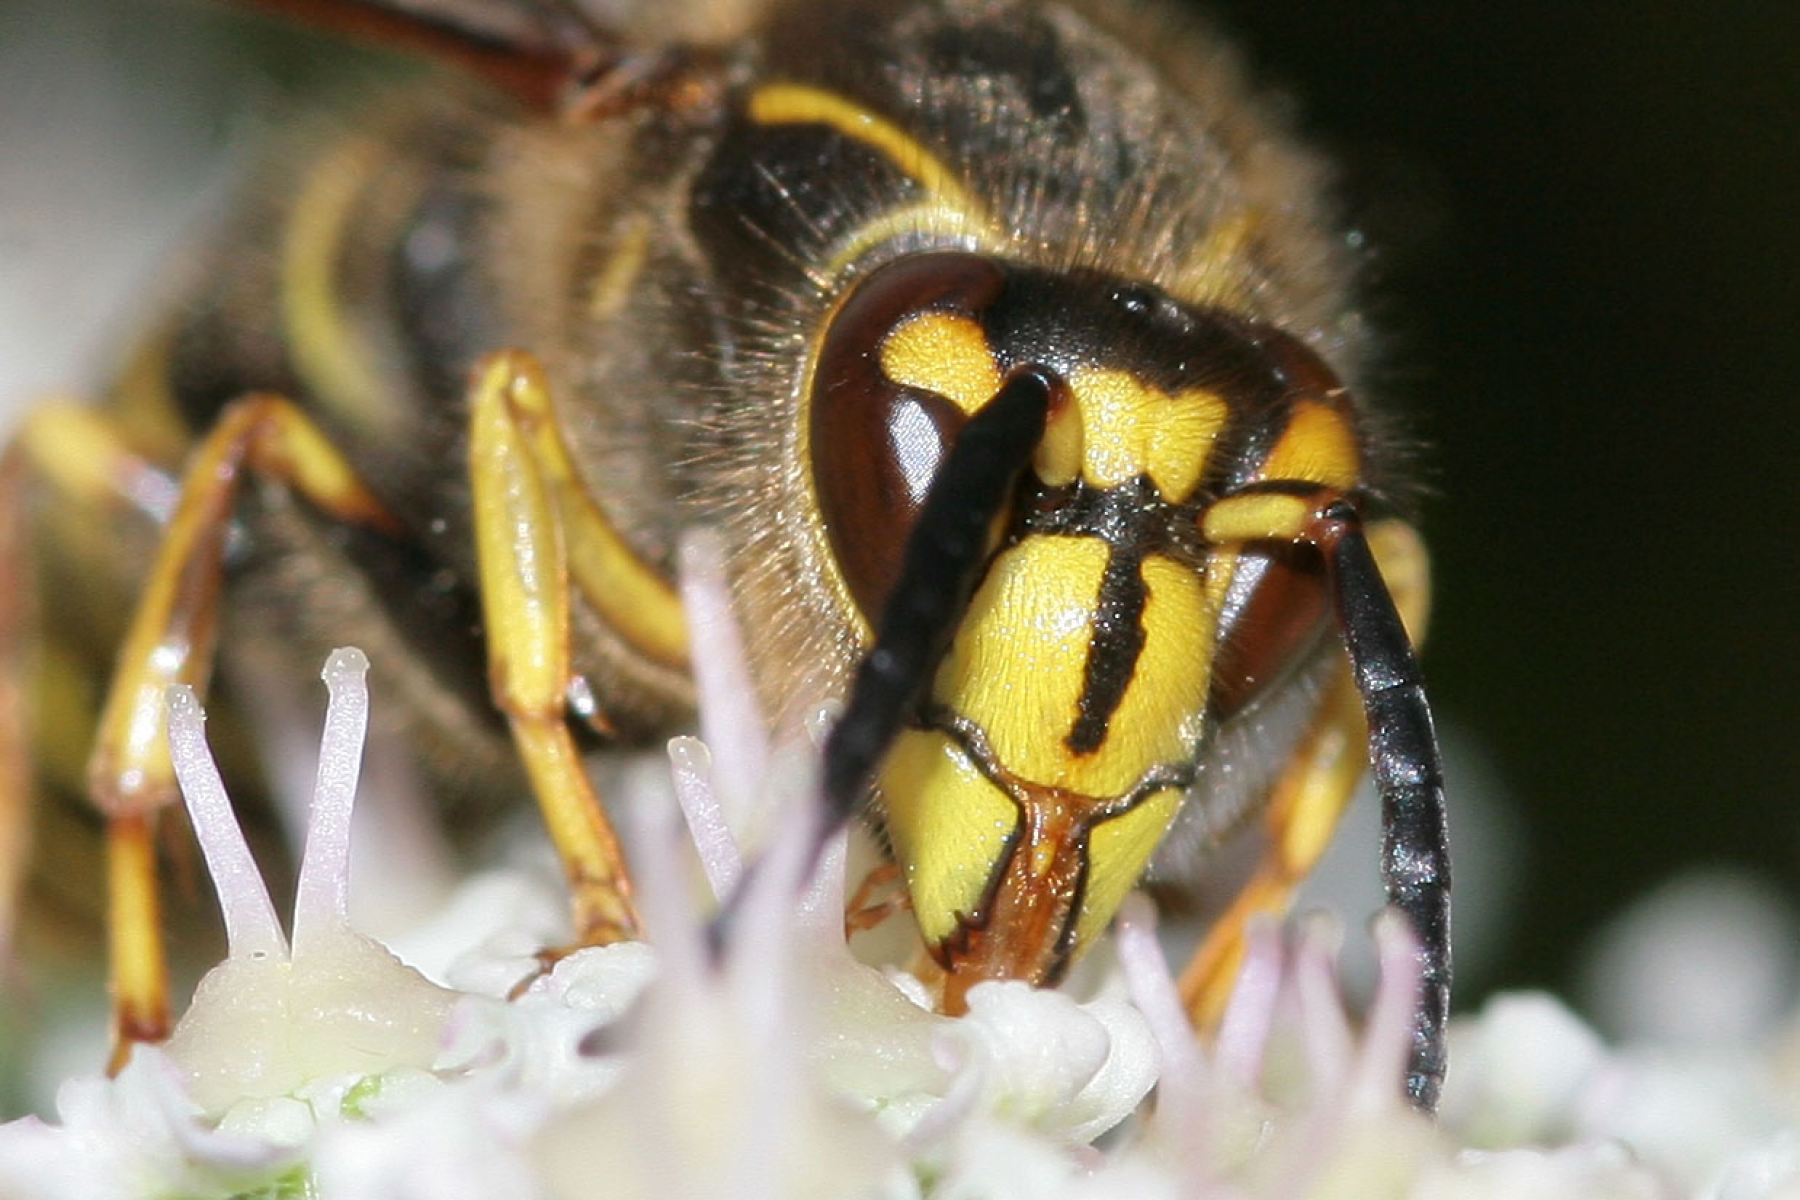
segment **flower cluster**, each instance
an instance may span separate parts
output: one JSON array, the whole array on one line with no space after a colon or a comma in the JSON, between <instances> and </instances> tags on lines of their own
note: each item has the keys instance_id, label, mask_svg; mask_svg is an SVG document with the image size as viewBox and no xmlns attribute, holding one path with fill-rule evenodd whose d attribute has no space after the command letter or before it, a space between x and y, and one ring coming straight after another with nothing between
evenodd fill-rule
<instances>
[{"instance_id":1,"label":"flower cluster","mask_svg":"<svg viewBox=\"0 0 1800 1200\"><path fill-rule=\"evenodd\" d=\"M644 817L633 841L650 941L576 951L510 997L553 897L523 874L482 875L463 886L433 936L467 939L433 982L348 925L349 829L368 707L362 654L339 650L324 669L331 696L293 918L285 937L208 753L195 697L171 696L171 751L226 921L230 957L207 976L167 1045L140 1048L117 1078L65 1082L54 1124L30 1117L0 1127L0 1197L15 1198L310 1196L337 1198L957 1198L1674 1197L1750 1200L1800 1192L1800 1142L1780 1098L1800 1091L1767 1068L1613 1054L1554 1000L1506 998L1457 1028L1442 1121L1414 1114L1400 1096L1417 956L1403 923L1377 921L1380 987L1360 1023L1347 1013L1336 982L1336 925L1311 917L1293 935L1259 929L1218 1036L1205 1046L1191 1034L1145 902L1128 902L1084 997L999 982L972 989L966 1017L936 1015L918 979L858 963L845 945L843 847L810 864L812 761L806 750L773 751L758 742L713 551L690 552L687 603L696 614L709 744L679 738L670 751L686 831L672 817ZM721 956L711 950L694 867L717 896L751 880ZM739 841L757 820L769 831L759 870L746 877ZM1712 1088L1755 1090L1716 1115Z\"/></svg>"}]
</instances>

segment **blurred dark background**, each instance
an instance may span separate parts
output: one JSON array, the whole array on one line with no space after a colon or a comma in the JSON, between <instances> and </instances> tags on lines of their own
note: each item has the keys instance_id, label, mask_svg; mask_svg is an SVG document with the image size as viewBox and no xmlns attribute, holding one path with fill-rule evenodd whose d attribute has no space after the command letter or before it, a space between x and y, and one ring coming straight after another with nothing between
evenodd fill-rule
<instances>
[{"instance_id":1,"label":"blurred dark background","mask_svg":"<svg viewBox=\"0 0 1800 1200\"><path fill-rule=\"evenodd\" d=\"M1464 975L1463 1003L1491 986L1562 985L1595 925L1676 871L1705 863L1744 866L1800 896L1800 680L1794 458L1800 454L1800 339L1793 331L1800 239L1793 223L1800 180L1800 21L1790 3L1388 4L1322 0L1223 0L1204 9L1242 42L1256 79L1292 97L1297 123L1341 164L1345 206L1371 247L1371 311L1390 336L1386 389L1428 447L1426 528L1440 581L1428 666L1442 721L1491 765L1522 847L1484 899L1509 911L1498 944ZM129 219L193 209L221 154L271 96L302 87L343 51L265 31L205 5L128 0L0 0L0 255L33 264L70 242L75 266L50 274L83 311L117 320L130 310L116 293L149 256L104 266L100 250ZM162 137L91 132L123 117L149 123ZM12 389L80 378L54 363ZM35 292L24 317L62 330ZM103 207L83 224L61 214L78 201ZM60 46L70 65L37 53L39 44ZM1476 821L1459 828L1459 842L1482 837Z\"/></svg>"},{"instance_id":2,"label":"blurred dark background","mask_svg":"<svg viewBox=\"0 0 1800 1200\"><path fill-rule=\"evenodd\" d=\"M1439 709L1487 750L1523 823L1524 856L1506 886L1516 906L1510 935L1478 985L1561 984L1593 926L1669 874L1700 864L1740 865L1767 874L1793 896L1800 881L1800 621L1800 549L1795 546L1800 300L1800 11L1785 3L1409 4L1234 0L1209 7L1245 43L1258 76L1295 94L1302 125L1343 164L1345 199L1375 248L1375 311L1395 332L1393 390L1430 446L1427 530L1439 592L1427 665Z\"/></svg>"}]
</instances>

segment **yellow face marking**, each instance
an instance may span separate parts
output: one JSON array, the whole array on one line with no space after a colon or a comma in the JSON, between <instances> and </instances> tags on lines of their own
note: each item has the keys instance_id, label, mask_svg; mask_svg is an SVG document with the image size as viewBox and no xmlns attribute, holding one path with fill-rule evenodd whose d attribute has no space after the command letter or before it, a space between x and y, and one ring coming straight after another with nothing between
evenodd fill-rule
<instances>
[{"instance_id":1,"label":"yellow face marking","mask_svg":"<svg viewBox=\"0 0 1800 1200\"><path fill-rule=\"evenodd\" d=\"M904 866L915 916L928 944L937 944L955 932L957 913L972 914L979 908L1006 840L1019 824L1018 806L991 784L944 734L935 731L905 730L882 766L880 779L885 801L886 829Z\"/></svg>"},{"instance_id":2,"label":"yellow face marking","mask_svg":"<svg viewBox=\"0 0 1800 1200\"><path fill-rule=\"evenodd\" d=\"M856 141L875 148L922 187L957 208L974 214L980 211L953 174L942 162L895 124L833 93L804 85L779 83L762 86L752 94L747 108L751 119L763 124L823 124Z\"/></svg>"},{"instance_id":3,"label":"yellow face marking","mask_svg":"<svg viewBox=\"0 0 1800 1200\"><path fill-rule=\"evenodd\" d=\"M1221 499L1206 509L1201 522L1202 535L1213 545L1233 545L1252 541L1291 540L1300 536L1311 516L1312 506L1301 497L1283 495L1250 493Z\"/></svg>"},{"instance_id":4,"label":"yellow face marking","mask_svg":"<svg viewBox=\"0 0 1800 1200\"><path fill-rule=\"evenodd\" d=\"M1119 486L1143 472L1147 466L1146 444L1154 427L1150 410L1157 406L1162 396L1146 388L1130 373L1114 369L1085 369L1076 372L1070 382L1082 417L1084 437L1083 474L1089 483L1102 487Z\"/></svg>"},{"instance_id":5,"label":"yellow face marking","mask_svg":"<svg viewBox=\"0 0 1800 1200\"><path fill-rule=\"evenodd\" d=\"M1078 806L1085 795L1099 805L1127 793L1150 767L1191 758L1209 679L1207 652L1231 571L1231 552L1217 553L1206 578L1172 559L1151 555L1142 565L1148 596L1142 618L1147 640L1106 740L1095 754L1076 755L1057 734L1072 727L1082 689L1092 616L1109 549L1098 538L1037 536L1004 551L995 563L937 681L937 698L982 727L1000 769L1027 786L1063 789ZM956 932L958 915L978 912L1020 812L943 733L914 731L904 735L881 775L891 838L907 874L920 927L931 945ZM1140 874L1183 798L1179 788L1160 790L1125 814L1094 826L1088 845L1087 883L1082 909L1074 915L1078 944L1097 935ZM1059 840L1032 845L1012 869L1042 880L1058 868Z\"/></svg>"},{"instance_id":6,"label":"yellow face marking","mask_svg":"<svg viewBox=\"0 0 1800 1200\"><path fill-rule=\"evenodd\" d=\"M1345 418L1327 405L1314 401L1301 401L1295 404L1288 424L1259 472L1261 479L1304 481L1342 490L1353 489L1360 480L1361 457L1355 436Z\"/></svg>"},{"instance_id":7,"label":"yellow face marking","mask_svg":"<svg viewBox=\"0 0 1800 1200\"><path fill-rule=\"evenodd\" d=\"M1000 763L1026 779L1054 785L1071 786L1069 757L1055 731L1068 730L1075 720L1101 575L1107 560L1107 547L1098 539L1033 537L1000 552L980 587L935 681L935 695L986 728Z\"/></svg>"},{"instance_id":8,"label":"yellow face marking","mask_svg":"<svg viewBox=\"0 0 1800 1200\"><path fill-rule=\"evenodd\" d=\"M1114 797L1126 793L1150 766L1188 759L1209 677L1206 649L1211 643L1217 608L1194 571L1166 558L1151 555L1142 565L1149 594L1142 617L1147 641L1104 743L1096 752L1078 756L1061 737L1077 720L1096 605L1109 548L1098 538L1035 536L1002 551L987 574L935 682L934 697L984 728L1000 765L1023 780L1097 797Z\"/></svg>"},{"instance_id":9,"label":"yellow face marking","mask_svg":"<svg viewBox=\"0 0 1800 1200\"><path fill-rule=\"evenodd\" d=\"M1096 825L1089 836L1088 869L1081 910L1076 916L1076 944L1083 947L1100 933L1141 875L1174 817L1184 795L1181 789L1171 788L1158 791L1123 815Z\"/></svg>"},{"instance_id":10,"label":"yellow face marking","mask_svg":"<svg viewBox=\"0 0 1800 1200\"><path fill-rule=\"evenodd\" d=\"M307 385L336 418L359 430L381 432L401 419L390 390L382 386L352 325L340 308L336 267L356 202L371 174L379 168L387 148L376 139L352 139L326 158L309 174L285 230L282 249L283 321L289 352Z\"/></svg>"},{"instance_id":11,"label":"yellow face marking","mask_svg":"<svg viewBox=\"0 0 1800 1200\"><path fill-rule=\"evenodd\" d=\"M1198 485L1201 472L1211 453L1212 446L1227 417L1227 405L1215 392L1191 388L1174 394L1166 405L1163 417L1151 434L1147 450L1148 473L1163 497L1172 502L1184 501Z\"/></svg>"},{"instance_id":12,"label":"yellow face marking","mask_svg":"<svg viewBox=\"0 0 1800 1200\"><path fill-rule=\"evenodd\" d=\"M1143 384L1137 377L1123 370L1089 368L1076 371L1070 381L1083 424L1082 475L1089 483L1101 487L1118 486L1141 474L1148 475L1165 499L1175 502L1185 498L1196 485L1214 439L1225 421L1226 405L1215 393L1196 389L1171 395Z\"/></svg>"},{"instance_id":13,"label":"yellow face marking","mask_svg":"<svg viewBox=\"0 0 1800 1200\"><path fill-rule=\"evenodd\" d=\"M1080 477L1097 487L1117 486L1144 474L1171 502L1184 499L1197 484L1213 442L1226 418L1226 404L1217 394L1196 388L1171 395L1146 386L1128 371L1108 368L1083 368L1070 379L1075 405L1054 415L1034 459L1034 468L1047 485L1062 486ZM891 333L881 347L882 370L893 382L942 394L971 416L995 395L1003 380L983 328L974 319L957 313L925 313L914 316Z\"/></svg>"},{"instance_id":14,"label":"yellow face marking","mask_svg":"<svg viewBox=\"0 0 1800 1200\"><path fill-rule=\"evenodd\" d=\"M1226 579L1211 570L1204 579L1191 567L1161 555L1149 555L1140 567L1149 597L1141 619L1146 639L1134 673L1109 726L1111 732L1094 758L1111 759L1128 770L1132 784L1142 772L1159 763L1183 762L1190 758L1199 733L1198 720L1207 700L1212 647Z\"/></svg>"},{"instance_id":15,"label":"yellow face marking","mask_svg":"<svg viewBox=\"0 0 1800 1200\"><path fill-rule=\"evenodd\" d=\"M1034 455L1033 472L1048 486L1061 487L1073 484L1080 475L1085 455L1084 420L1078 406L1065 404L1054 407L1049 416L1044 435Z\"/></svg>"},{"instance_id":16,"label":"yellow face marking","mask_svg":"<svg viewBox=\"0 0 1800 1200\"><path fill-rule=\"evenodd\" d=\"M880 348L882 370L894 383L942 394L966 414L974 414L999 391L1003 381L981 326L970 318L956 314L926 312L912 318L891 332Z\"/></svg>"}]
</instances>

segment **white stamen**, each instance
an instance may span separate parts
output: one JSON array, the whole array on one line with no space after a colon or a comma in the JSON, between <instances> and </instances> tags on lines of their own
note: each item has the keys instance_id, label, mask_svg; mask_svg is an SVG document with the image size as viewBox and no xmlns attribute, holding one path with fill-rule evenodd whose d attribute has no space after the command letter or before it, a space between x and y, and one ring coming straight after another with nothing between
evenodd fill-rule
<instances>
[{"instance_id":1,"label":"white stamen","mask_svg":"<svg viewBox=\"0 0 1800 1200\"><path fill-rule=\"evenodd\" d=\"M329 659L324 676L332 692L296 907L294 955L288 954L264 887L251 862L203 740L198 705L190 691L172 691L170 702L171 753L218 889L232 946L232 957L205 975L165 1048L168 1058L180 1068L190 1097L210 1119L247 1119L242 1106L301 1115L302 1137L312 1120L297 1096L311 1084L340 1077L369 1078L400 1067L424 1071L436 1057L453 995L428 982L377 943L350 930L344 911L348 865L348 827L367 717L366 660L358 650L340 650Z\"/></svg>"},{"instance_id":2,"label":"white stamen","mask_svg":"<svg viewBox=\"0 0 1800 1200\"><path fill-rule=\"evenodd\" d=\"M756 789L765 775L770 752L741 634L733 612L722 541L714 530L695 530L683 539L680 550L680 591L690 633L690 655L699 701L700 733L713 755L713 779L718 802L731 829L741 841L752 818Z\"/></svg>"},{"instance_id":3,"label":"white stamen","mask_svg":"<svg viewBox=\"0 0 1800 1200\"><path fill-rule=\"evenodd\" d=\"M846 877L850 830L847 826L828 836L822 845L812 877L806 884L796 906L796 927L802 937L824 948L835 948L848 952L845 937L845 915L847 900Z\"/></svg>"},{"instance_id":4,"label":"white stamen","mask_svg":"<svg viewBox=\"0 0 1800 1200\"><path fill-rule=\"evenodd\" d=\"M1260 1081L1264 1050L1270 1032L1282 979L1284 958L1278 932L1271 920L1252 920L1246 936L1247 946L1245 958L1224 1013L1215 1044L1215 1059L1222 1070L1245 1087L1254 1089Z\"/></svg>"},{"instance_id":5,"label":"white stamen","mask_svg":"<svg viewBox=\"0 0 1800 1200\"><path fill-rule=\"evenodd\" d=\"M1398 1086L1404 1079L1413 1035L1413 1015L1422 983L1421 946L1405 915L1390 907L1376 917L1373 929L1380 979L1367 1017L1361 1051L1354 1068L1349 1091L1350 1107L1362 1112L1378 1111L1401 1093Z\"/></svg>"},{"instance_id":6,"label":"white stamen","mask_svg":"<svg viewBox=\"0 0 1800 1200\"><path fill-rule=\"evenodd\" d=\"M659 983L676 998L702 986L708 974L703 926L687 883L687 864L680 849L683 840L678 819L664 807L644 805L623 814L632 827L629 843L633 848L636 900L657 954Z\"/></svg>"},{"instance_id":7,"label":"white stamen","mask_svg":"<svg viewBox=\"0 0 1800 1200\"><path fill-rule=\"evenodd\" d=\"M1116 950L1133 1001L1143 1015L1156 1042L1162 1066L1159 1075L1159 1097L1154 1120L1180 1145L1199 1145L1206 1114L1204 1095L1207 1079L1206 1066L1165 954L1156 938L1156 909L1143 893L1132 892L1122 905L1116 923Z\"/></svg>"},{"instance_id":8,"label":"white stamen","mask_svg":"<svg viewBox=\"0 0 1800 1200\"><path fill-rule=\"evenodd\" d=\"M1298 947L1293 958L1293 986L1314 1096L1338 1089L1349 1073L1356 1040L1346 1017L1337 981L1337 962L1343 939L1342 925L1328 912L1312 912L1303 919Z\"/></svg>"},{"instance_id":9,"label":"white stamen","mask_svg":"<svg viewBox=\"0 0 1800 1200\"><path fill-rule=\"evenodd\" d=\"M287 944L263 879L249 851L204 736L204 714L191 687L173 684L166 692L170 756L198 840L222 910L228 941L228 954L234 959L261 957L286 958Z\"/></svg>"},{"instance_id":10,"label":"white stamen","mask_svg":"<svg viewBox=\"0 0 1800 1200\"><path fill-rule=\"evenodd\" d=\"M732 964L784 961L794 943L796 899L807 880L819 835L819 811L809 788L778 801L769 845L760 855L738 898L734 940L728 951Z\"/></svg>"},{"instance_id":11,"label":"white stamen","mask_svg":"<svg viewBox=\"0 0 1800 1200\"><path fill-rule=\"evenodd\" d=\"M368 720L367 657L357 648L340 648L331 653L321 673L330 695L321 744L319 765L296 893L294 940L297 953L321 933L348 929L347 888L349 873L350 821L355 799Z\"/></svg>"},{"instance_id":12,"label":"white stamen","mask_svg":"<svg viewBox=\"0 0 1800 1200\"><path fill-rule=\"evenodd\" d=\"M727 825L714 788L711 756L705 743L694 737L685 736L672 739L668 744L675 793L715 899L723 900L735 889L742 874L743 864L742 854Z\"/></svg>"},{"instance_id":13,"label":"white stamen","mask_svg":"<svg viewBox=\"0 0 1800 1200\"><path fill-rule=\"evenodd\" d=\"M804 900L798 914L794 902L816 838L817 817L809 801L810 787L793 794L800 798L776 809L775 843L759 859L759 877L751 880L742 905L738 942L728 948L727 981L734 1005L749 1038L747 1061L749 1078L758 1080L758 1097L737 1133L733 1191L750 1200L775 1200L781 1161L793 1129L804 1116L803 1092L791 1065L801 1059L802 1033L810 1016L796 992L800 976L794 969L795 940L803 920ZM840 889L835 912L840 941L843 909Z\"/></svg>"}]
</instances>

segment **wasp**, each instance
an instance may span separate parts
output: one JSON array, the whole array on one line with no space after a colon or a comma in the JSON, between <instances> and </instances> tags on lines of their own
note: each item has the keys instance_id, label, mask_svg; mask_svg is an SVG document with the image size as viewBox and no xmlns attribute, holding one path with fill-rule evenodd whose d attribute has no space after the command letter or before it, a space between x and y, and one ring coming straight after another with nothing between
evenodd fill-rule
<instances>
[{"instance_id":1,"label":"wasp","mask_svg":"<svg viewBox=\"0 0 1800 1200\"><path fill-rule=\"evenodd\" d=\"M186 271L168 315L138 346L101 409L45 408L6 453L7 555L22 563L28 497L119 524L133 507L156 518L86 757L85 789L106 826L111 968L121 1046L169 1028L154 832L176 793L164 741L167 686L206 687L215 664L354 634L388 673L387 698L437 795L530 791L562 859L581 945L639 936L629 867L588 769L594 737L630 743L688 720L694 693L673 559L684 530L721 529L763 707L782 726L835 696L844 707L823 748L822 791L835 824L863 814L891 855L948 1012L982 979L1054 984L1100 933L1166 841L1217 838L1259 812L1268 836L1262 860L1182 977L1197 1024L1216 1018L1253 913L1281 908L1318 856L1367 761L1384 805L1383 880L1420 938L1423 982L1408 1093L1429 1109L1441 1080L1449 975L1449 866L1440 762L1406 624L1422 623L1429 574L1419 537L1393 509L1396 464L1360 382L1368 349L1355 297L1356 256L1325 201L1318 165L1242 86L1228 53L1177 14L1089 0L776 0L681 8L533 3L403 6L371 0L265 0L264 6L437 59L448 71L283 152ZM0 647L17 657L37 626L15 598L0 616ZM0 792L0 816L17 829L30 791L16 770ZM15 683L0 736L24 742Z\"/></svg>"}]
</instances>

